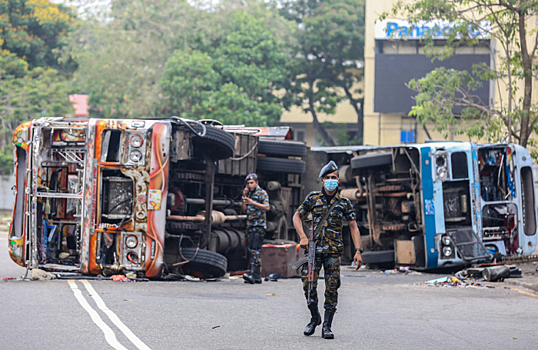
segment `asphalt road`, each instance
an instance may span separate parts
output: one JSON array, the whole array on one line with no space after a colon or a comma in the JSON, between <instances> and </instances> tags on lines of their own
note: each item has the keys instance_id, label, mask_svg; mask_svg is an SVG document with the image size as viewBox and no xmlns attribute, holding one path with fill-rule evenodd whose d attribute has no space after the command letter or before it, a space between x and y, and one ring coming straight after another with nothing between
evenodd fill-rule
<instances>
[{"instance_id":1,"label":"asphalt road","mask_svg":"<svg viewBox=\"0 0 538 350\"><path fill-rule=\"evenodd\" d=\"M5 349L289 349L474 349L535 349L538 345L538 331L536 319L538 311L538 297L501 286L494 288L468 288L432 287L420 283L440 275L387 275L344 268L338 310L333 322L334 340L325 340L320 337L320 326L312 337L304 337L302 332L309 318L298 279L281 280L260 285L245 285L238 279L215 282L139 282L135 283L104 281L20 281L0 282L0 348ZM0 235L0 277L19 277L26 271L8 260L5 235Z\"/></svg>"}]
</instances>

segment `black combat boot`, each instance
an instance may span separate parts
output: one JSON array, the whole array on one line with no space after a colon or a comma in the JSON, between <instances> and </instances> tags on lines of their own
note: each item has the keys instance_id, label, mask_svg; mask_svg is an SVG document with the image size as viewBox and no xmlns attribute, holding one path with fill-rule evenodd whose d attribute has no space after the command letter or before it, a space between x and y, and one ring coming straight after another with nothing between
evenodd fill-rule
<instances>
[{"instance_id":1,"label":"black combat boot","mask_svg":"<svg viewBox=\"0 0 538 350\"><path fill-rule=\"evenodd\" d=\"M304 335L308 336L312 335L315 331L316 327L321 324L321 316L319 312L317 304L311 303L313 304L308 304L308 307L311 313L311 319L309 323L306 326L304 331Z\"/></svg>"},{"instance_id":2,"label":"black combat boot","mask_svg":"<svg viewBox=\"0 0 538 350\"><path fill-rule=\"evenodd\" d=\"M334 316L335 310L325 310L324 321L322 328L322 338L327 339L334 339L334 335L331 330L332 321Z\"/></svg>"},{"instance_id":3,"label":"black combat boot","mask_svg":"<svg viewBox=\"0 0 538 350\"><path fill-rule=\"evenodd\" d=\"M251 267L250 272L243 274L244 283L248 283L253 284L255 283L254 272L254 268L255 268L253 264L251 264Z\"/></svg>"},{"instance_id":4,"label":"black combat boot","mask_svg":"<svg viewBox=\"0 0 538 350\"><path fill-rule=\"evenodd\" d=\"M261 274L260 270L261 266L254 266L254 269L252 274L254 281L254 283L259 284L261 284L262 283Z\"/></svg>"}]
</instances>

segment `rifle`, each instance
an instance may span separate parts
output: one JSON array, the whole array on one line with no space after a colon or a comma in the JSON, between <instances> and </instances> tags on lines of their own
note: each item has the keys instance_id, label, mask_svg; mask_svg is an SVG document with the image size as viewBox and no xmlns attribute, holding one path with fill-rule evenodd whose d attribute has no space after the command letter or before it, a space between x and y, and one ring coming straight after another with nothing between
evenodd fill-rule
<instances>
[{"instance_id":1,"label":"rifle","mask_svg":"<svg viewBox=\"0 0 538 350\"><path fill-rule=\"evenodd\" d=\"M308 226L308 222L307 224L309 231L308 256L307 254L308 270L307 276L308 278L308 299L307 299L310 304L311 300L311 292L313 287L314 281L315 260L315 256L316 244L314 240L313 225L313 219Z\"/></svg>"},{"instance_id":2,"label":"rifle","mask_svg":"<svg viewBox=\"0 0 538 350\"><path fill-rule=\"evenodd\" d=\"M307 273L308 281L308 302L310 302L311 296L311 291L313 287L314 282L315 256L316 244L314 240L314 232L313 227L314 219L305 221L309 229L309 238L308 249L307 251L308 255L302 258L295 263L292 268L298 271L303 265L308 263L308 275ZM335 200L331 206L325 214L319 224L317 225L315 234L318 235L323 227L323 224L327 219L329 215L332 211L338 204L341 200Z\"/></svg>"}]
</instances>

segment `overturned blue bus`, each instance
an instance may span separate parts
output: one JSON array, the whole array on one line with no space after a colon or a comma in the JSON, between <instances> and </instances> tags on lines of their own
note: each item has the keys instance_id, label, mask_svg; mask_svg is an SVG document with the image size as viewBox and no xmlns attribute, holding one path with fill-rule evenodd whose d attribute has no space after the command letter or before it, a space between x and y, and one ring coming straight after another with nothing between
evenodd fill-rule
<instances>
[{"instance_id":1,"label":"overturned blue bus","mask_svg":"<svg viewBox=\"0 0 538 350\"><path fill-rule=\"evenodd\" d=\"M466 142L435 142L433 143L386 146L327 147L313 148L307 160L309 167L332 159L340 166L341 194L353 201L364 247L363 262L368 264L406 266L420 270L440 268L457 268L477 262L506 257L531 255L535 250L537 242L537 211L532 159L529 152L523 147L513 144L478 144ZM353 243L345 231L343 237L345 247L344 260L353 250ZM304 180L306 189L314 189L317 185L314 178Z\"/></svg>"}]
</instances>

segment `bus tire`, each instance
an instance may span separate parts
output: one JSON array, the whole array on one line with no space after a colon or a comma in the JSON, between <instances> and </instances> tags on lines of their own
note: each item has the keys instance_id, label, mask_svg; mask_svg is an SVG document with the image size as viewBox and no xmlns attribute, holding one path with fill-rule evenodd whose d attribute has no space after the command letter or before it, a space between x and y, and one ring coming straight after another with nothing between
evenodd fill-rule
<instances>
[{"instance_id":1,"label":"bus tire","mask_svg":"<svg viewBox=\"0 0 538 350\"><path fill-rule=\"evenodd\" d=\"M293 156L302 157L306 155L307 148L305 143L298 141L287 141L277 140L259 139L258 149L258 153L270 155L285 156Z\"/></svg>"},{"instance_id":2,"label":"bus tire","mask_svg":"<svg viewBox=\"0 0 538 350\"><path fill-rule=\"evenodd\" d=\"M354 169L363 169L382 166L392 165L392 152L384 152L382 153L372 153L360 155L355 157L351 159L351 167Z\"/></svg>"},{"instance_id":3,"label":"bus tire","mask_svg":"<svg viewBox=\"0 0 538 350\"><path fill-rule=\"evenodd\" d=\"M264 172L278 172L292 174L303 174L305 171L305 162L301 160L291 159L274 158L268 157L258 157L257 162L257 171Z\"/></svg>"},{"instance_id":4,"label":"bus tire","mask_svg":"<svg viewBox=\"0 0 538 350\"><path fill-rule=\"evenodd\" d=\"M201 136L196 136L192 139L194 146L194 153L196 157L202 157L204 152L213 160L225 159L233 156L235 149L235 137L231 134L222 129L217 128L209 125L202 125L197 123L192 125L193 129L198 133L203 133L205 126L205 135Z\"/></svg>"},{"instance_id":5,"label":"bus tire","mask_svg":"<svg viewBox=\"0 0 538 350\"><path fill-rule=\"evenodd\" d=\"M179 254L179 262L185 261L186 258L189 262L179 266L178 271L184 275L190 275L196 277L205 279L210 278L219 278L225 275L227 268L227 259L223 255L209 250L192 248L181 248L181 254Z\"/></svg>"}]
</instances>

